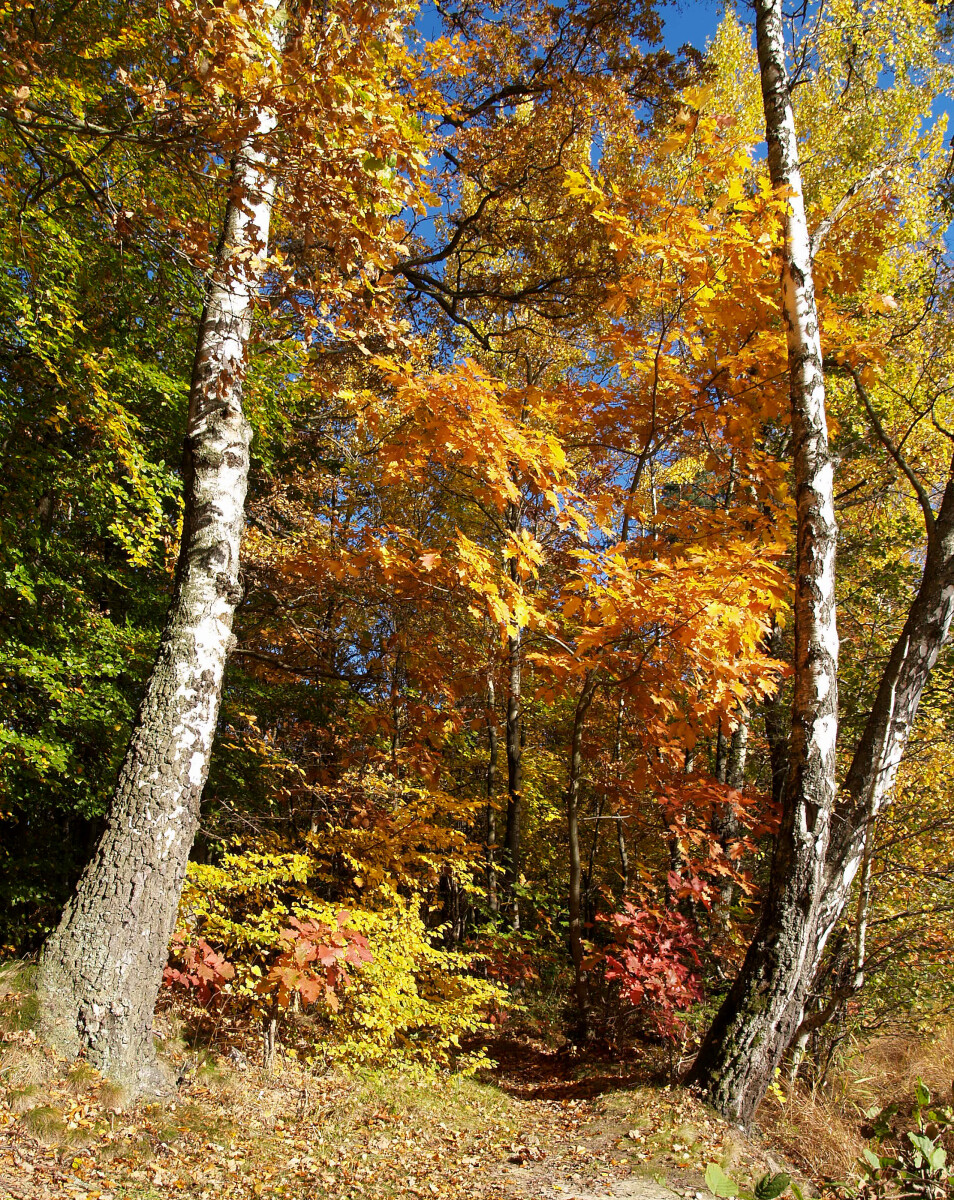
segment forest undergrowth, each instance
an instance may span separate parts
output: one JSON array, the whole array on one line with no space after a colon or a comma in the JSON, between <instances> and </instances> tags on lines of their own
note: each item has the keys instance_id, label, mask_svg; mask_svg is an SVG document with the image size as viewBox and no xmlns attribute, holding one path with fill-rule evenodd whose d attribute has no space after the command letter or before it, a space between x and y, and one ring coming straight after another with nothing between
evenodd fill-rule
<instances>
[{"instance_id":1,"label":"forest undergrowth","mask_svg":"<svg viewBox=\"0 0 954 1200\"><path fill-rule=\"evenodd\" d=\"M676 1197L706 1197L705 1168L715 1162L744 1188L767 1172L789 1171L806 1194L844 1196L857 1176L871 1112L895 1101L904 1104L918 1079L944 1095L954 1072L954 1028L928 1043L909 1036L888 1036L846 1049L821 1087L780 1085L773 1088L749 1137L720 1119L693 1093L672 1083L672 1056L661 1047L644 1046L621 1055L594 1047L588 1054L558 1046L544 1021L521 1020L482 1047L493 1064L472 1077L446 1072L327 1069L303 1064L282 1049L268 1072L260 1064L260 1038L249 1025L219 1023L210 1042L209 1027L180 1005L167 1005L157 1018L156 1034L176 1079L176 1089L164 1103L128 1105L121 1090L83 1063L69 1063L41 1044L31 1026L35 1000L29 991L8 982L2 1000L3 1024L0 1040L0 1197L22 1200L152 1200L167 1196L248 1198L472 1198L608 1196L631 1180L653 1182Z\"/></svg>"}]
</instances>

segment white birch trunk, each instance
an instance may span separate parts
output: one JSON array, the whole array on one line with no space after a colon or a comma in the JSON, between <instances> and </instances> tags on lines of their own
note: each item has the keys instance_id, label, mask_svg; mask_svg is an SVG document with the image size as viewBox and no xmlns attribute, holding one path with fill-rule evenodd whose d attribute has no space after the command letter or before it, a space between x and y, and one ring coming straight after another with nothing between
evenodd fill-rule
<instances>
[{"instance_id":1,"label":"white birch trunk","mask_svg":"<svg viewBox=\"0 0 954 1200\"><path fill-rule=\"evenodd\" d=\"M106 830L57 929L46 942L41 957L42 1026L47 1037L71 1055L84 1052L89 1062L138 1094L162 1091L166 1083L156 1063L151 1030L153 1015L210 762L235 609L241 595L239 568L251 431L242 408L242 394L253 309L267 247L274 186L263 147L276 122L273 112L253 113L253 131L236 155L220 244L200 325L190 392L184 470L185 514L173 599L154 667L120 773Z\"/></svg>"},{"instance_id":2,"label":"white birch trunk","mask_svg":"<svg viewBox=\"0 0 954 1200\"><path fill-rule=\"evenodd\" d=\"M836 524L834 510L833 473L826 428L824 377L812 272L811 246L800 176L796 132L785 59L781 0L757 0L757 38L772 186L786 189L788 201L781 283L789 366L797 536L794 614L795 640L793 726L781 826L760 924L736 983L713 1023L690 1074L728 1118L748 1124L801 1020L806 990L813 975L813 939L821 893L836 786L837 690L838 643L835 604Z\"/></svg>"},{"instance_id":3,"label":"white birch trunk","mask_svg":"<svg viewBox=\"0 0 954 1200\"><path fill-rule=\"evenodd\" d=\"M844 909L854 879L864 860L867 834L890 799L926 683L949 634L954 608L954 461L936 517L926 506L927 544L925 564L919 588L881 678L876 698L844 781L833 816L831 841L825 869L824 890L816 935L815 958L820 958L826 941Z\"/></svg>"}]
</instances>

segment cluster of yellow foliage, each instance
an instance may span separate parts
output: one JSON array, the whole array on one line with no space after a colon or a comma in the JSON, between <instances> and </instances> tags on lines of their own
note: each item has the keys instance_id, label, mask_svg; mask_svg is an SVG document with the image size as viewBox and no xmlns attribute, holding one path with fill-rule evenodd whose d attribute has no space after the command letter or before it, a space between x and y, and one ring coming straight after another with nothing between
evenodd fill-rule
<instances>
[{"instance_id":1,"label":"cluster of yellow foliage","mask_svg":"<svg viewBox=\"0 0 954 1200\"><path fill-rule=\"evenodd\" d=\"M268 985L270 967L287 947L281 938L291 919L334 928L345 913L347 932L366 938L371 959L352 967L333 1005L320 998L310 1009L321 1028L323 1056L354 1065L451 1066L468 1073L485 1061L483 1053L466 1054L461 1041L487 1027L487 1017L506 1003L506 990L475 975L476 955L441 946L442 929L428 927L427 862L445 846L447 830L428 825L417 793L408 802L407 820L387 830L380 821L308 834L303 848L277 841L269 848L236 845L214 865L190 862L176 935L184 946L203 942L217 949L234 968L236 974L217 990L214 1003L247 1013L265 1015L277 1012ZM323 853L331 837L341 855L342 841L355 843L340 858L339 890L346 894L348 906L325 898L332 878L330 861ZM400 895L393 875L395 838L400 830L407 838L411 889ZM443 847L427 847L428 833L435 833ZM434 858L433 879L441 868Z\"/></svg>"}]
</instances>

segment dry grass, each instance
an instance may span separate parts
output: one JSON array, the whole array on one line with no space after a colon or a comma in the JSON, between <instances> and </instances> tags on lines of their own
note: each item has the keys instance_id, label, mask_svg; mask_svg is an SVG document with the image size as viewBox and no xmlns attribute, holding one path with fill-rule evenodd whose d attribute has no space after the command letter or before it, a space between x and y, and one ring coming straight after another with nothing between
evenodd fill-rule
<instances>
[{"instance_id":1,"label":"dry grass","mask_svg":"<svg viewBox=\"0 0 954 1200\"><path fill-rule=\"evenodd\" d=\"M66 1125L60 1110L48 1104L34 1107L22 1112L19 1118L19 1122L22 1127L40 1141L49 1144L61 1142L66 1131Z\"/></svg>"},{"instance_id":2,"label":"dry grass","mask_svg":"<svg viewBox=\"0 0 954 1200\"><path fill-rule=\"evenodd\" d=\"M951 1101L954 1076L954 1026L948 1026L929 1038L922 1039L900 1036L879 1038L869 1043L857 1056L858 1066L851 1069L856 1073L852 1091L859 1096L870 1095L872 1103L883 1104L895 1099L908 1099L912 1094L919 1077L935 1096L946 1101Z\"/></svg>"},{"instance_id":3,"label":"dry grass","mask_svg":"<svg viewBox=\"0 0 954 1200\"><path fill-rule=\"evenodd\" d=\"M770 1093L759 1112L759 1123L769 1138L782 1147L787 1155L816 1180L845 1181L857 1175L856 1164L866 1144L862 1131L870 1114L896 1102L903 1108L911 1102L916 1082L920 1078L938 1100L950 1102L954 1072L954 1025L927 1039L901 1034L879 1037L865 1044L850 1043L823 1087L799 1085L782 1089L785 1101Z\"/></svg>"},{"instance_id":4,"label":"dry grass","mask_svg":"<svg viewBox=\"0 0 954 1200\"><path fill-rule=\"evenodd\" d=\"M770 1095L759 1110L758 1121L761 1128L772 1143L779 1146L787 1156L809 1176L817 1181L830 1180L843 1181L855 1174L855 1164L866 1144L859 1132L859 1115L857 1110L846 1111L843 1101L827 1090L799 1087L789 1090L784 1105L775 1095Z\"/></svg>"}]
</instances>

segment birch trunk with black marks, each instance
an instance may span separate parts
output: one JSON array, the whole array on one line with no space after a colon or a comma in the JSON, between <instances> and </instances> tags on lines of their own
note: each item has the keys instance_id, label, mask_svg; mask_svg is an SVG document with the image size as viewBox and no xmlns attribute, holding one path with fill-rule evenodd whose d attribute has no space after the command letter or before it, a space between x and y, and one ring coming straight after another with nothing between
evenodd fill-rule
<instances>
[{"instance_id":1,"label":"birch trunk with black marks","mask_svg":"<svg viewBox=\"0 0 954 1200\"><path fill-rule=\"evenodd\" d=\"M575 1036L578 1041L585 1041L588 1031L588 990L584 960L582 908L582 876L579 828L579 810L583 760L582 745L586 718L596 690L597 678L593 672L587 672L574 714L566 800L569 855L569 878L568 897L569 919L569 942L574 971Z\"/></svg>"},{"instance_id":2,"label":"birch trunk with black marks","mask_svg":"<svg viewBox=\"0 0 954 1200\"><path fill-rule=\"evenodd\" d=\"M908 742L926 682L949 635L954 607L954 459L936 515L922 487L919 492L927 533L925 563L920 585L879 682L878 691L839 794L832 821L832 830L823 883L824 893L819 914L815 951L816 959L820 959L826 941L847 903L853 880L864 863L866 842L870 842L871 830L891 796L898 768Z\"/></svg>"},{"instance_id":3,"label":"birch trunk with black marks","mask_svg":"<svg viewBox=\"0 0 954 1200\"><path fill-rule=\"evenodd\" d=\"M779 833L760 922L739 975L705 1039L689 1076L727 1118L749 1124L801 1020L805 997L814 972L814 944L835 795L838 643L835 608L834 567L836 540L832 466L827 437L823 367L813 283L810 241L801 183L794 118L785 59L781 0L756 0L757 41L766 123L769 168L773 187L786 189L789 203L782 258L782 307L787 331L797 528L794 616L794 689L789 770Z\"/></svg>"},{"instance_id":4,"label":"birch trunk with black marks","mask_svg":"<svg viewBox=\"0 0 954 1200\"><path fill-rule=\"evenodd\" d=\"M208 771L236 605L240 599L239 560L249 462L250 428L242 408L242 391L254 299L267 246L274 185L262 146L276 121L270 111L255 113L253 131L235 157L222 235L201 319L190 391L184 469L184 523L171 608L114 793L107 827L55 932L47 940L40 959L41 1027L47 1038L72 1057L82 1052L91 1064L136 1094L158 1094L169 1087L156 1059L152 1033L153 1016Z\"/></svg>"}]
</instances>

